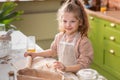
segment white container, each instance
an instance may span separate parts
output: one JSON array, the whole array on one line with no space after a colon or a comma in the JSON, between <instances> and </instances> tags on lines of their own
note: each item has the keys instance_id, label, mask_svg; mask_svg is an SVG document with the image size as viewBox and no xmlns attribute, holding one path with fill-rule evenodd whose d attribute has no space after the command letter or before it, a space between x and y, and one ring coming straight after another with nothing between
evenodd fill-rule
<instances>
[{"instance_id":1,"label":"white container","mask_svg":"<svg viewBox=\"0 0 120 80\"><path fill-rule=\"evenodd\" d=\"M11 41L9 40L0 40L0 58L7 56L7 55L11 54Z\"/></svg>"},{"instance_id":2,"label":"white container","mask_svg":"<svg viewBox=\"0 0 120 80\"><path fill-rule=\"evenodd\" d=\"M81 69L81 70L77 72L77 76L78 76L80 80L97 80L98 74L99 73L95 70L91 69Z\"/></svg>"},{"instance_id":3,"label":"white container","mask_svg":"<svg viewBox=\"0 0 120 80\"><path fill-rule=\"evenodd\" d=\"M97 79L98 80L107 80L104 76L100 75L99 75Z\"/></svg>"},{"instance_id":4,"label":"white container","mask_svg":"<svg viewBox=\"0 0 120 80\"><path fill-rule=\"evenodd\" d=\"M27 39L27 52L35 52L36 50L35 42L36 44L35 36L28 36Z\"/></svg>"}]
</instances>

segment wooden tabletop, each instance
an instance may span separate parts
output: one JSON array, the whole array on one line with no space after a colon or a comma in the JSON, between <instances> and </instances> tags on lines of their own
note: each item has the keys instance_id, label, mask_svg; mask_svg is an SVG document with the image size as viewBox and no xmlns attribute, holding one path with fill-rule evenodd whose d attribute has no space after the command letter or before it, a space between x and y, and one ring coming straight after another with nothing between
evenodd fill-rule
<instances>
[{"instance_id":1,"label":"wooden tabletop","mask_svg":"<svg viewBox=\"0 0 120 80\"><path fill-rule=\"evenodd\" d=\"M120 11L107 11L104 13L97 11L93 11L86 9L87 13L92 16L94 16L105 19L106 20L110 20L108 21L114 22L120 24Z\"/></svg>"},{"instance_id":2,"label":"wooden tabletop","mask_svg":"<svg viewBox=\"0 0 120 80\"><path fill-rule=\"evenodd\" d=\"M120 11L106 11L107 16L110 16L115 18L119 20L120 20Z\"/></svg>"}]
</instances>

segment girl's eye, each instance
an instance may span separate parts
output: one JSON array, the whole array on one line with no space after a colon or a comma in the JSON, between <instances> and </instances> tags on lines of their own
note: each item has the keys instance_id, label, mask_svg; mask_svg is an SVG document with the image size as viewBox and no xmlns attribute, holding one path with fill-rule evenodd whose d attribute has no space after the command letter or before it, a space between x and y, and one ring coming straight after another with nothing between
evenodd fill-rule
<instances>
[{"instance_id":1,"label":"girl's eye","mask_svg":"<svg viewBox=\"0 0 120 80\"><path fill-rule=\"evenodd\" d=\"M71 21L73 23L76 21Z\"/></svg>"},{"instance_id":2,"label":"girl's eye","mask_svg":"<svg viewBox=\"0 0 120 80\"><path fill-rule=\"evenodd\" d=\"M64 20L62 21L65 23L68 21Z\"/></svg>"}]
</instances>

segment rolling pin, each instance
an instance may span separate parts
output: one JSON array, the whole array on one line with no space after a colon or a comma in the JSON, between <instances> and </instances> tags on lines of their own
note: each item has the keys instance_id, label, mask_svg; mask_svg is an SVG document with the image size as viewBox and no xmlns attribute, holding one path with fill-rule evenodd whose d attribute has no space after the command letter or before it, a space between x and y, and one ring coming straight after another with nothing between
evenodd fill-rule
<instances>
[{"instance_id":1,"label":"rolling pin","mask_svg":"<svg viewBox=\"0 0 120 80\"><path fill-rule=\"evenodd\" d=\"M26 59L26 64L25 68L31 68L32 62L32 57L31 56L27 56Z\"/></svg>"},{"instance_id":2,"label":"rolling pin","mask_svg":"<svg viewBox=\"0 0 120 80\"><path fill-rule=\"evenodd\" d=\"M14 71L10 71L8 72L9 78L9 80L15 80L15 75Z\"/></svg>"}]
</instances>

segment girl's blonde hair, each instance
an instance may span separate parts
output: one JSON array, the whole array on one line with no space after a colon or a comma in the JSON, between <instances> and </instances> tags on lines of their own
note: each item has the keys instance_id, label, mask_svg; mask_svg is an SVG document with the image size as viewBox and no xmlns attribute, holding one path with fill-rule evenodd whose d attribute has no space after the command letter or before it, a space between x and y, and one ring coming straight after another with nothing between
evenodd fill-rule
<instances>
[{"instance_id":1,"label":"girl's blonde hair","mask_svg":"<svg viewBox=\"0 0 120 80\"><path fill-rule=\"evenodd\" d=\"M71 12L75 14L76 19L77 19L81 22L81 26L80 24L78 31L81 33L81 36L87 36L89 25L87 15L83 5L82 6L82 2L81 4L79 0L67 0L67 2L66 0L58 10L57 17L57 18L59 25L59 30L65 32L63 27L61 26L61 22L63 14L66 12Z\"/></svg>"}]
</instances>

